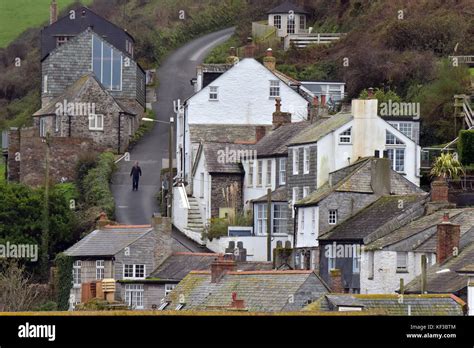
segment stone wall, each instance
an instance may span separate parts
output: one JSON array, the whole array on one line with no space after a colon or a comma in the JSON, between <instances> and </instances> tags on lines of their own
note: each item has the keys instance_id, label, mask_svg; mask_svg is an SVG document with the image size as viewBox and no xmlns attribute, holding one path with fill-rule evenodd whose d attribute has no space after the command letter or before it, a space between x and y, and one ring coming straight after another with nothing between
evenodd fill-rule
<instances>
[{"instance_id":1,"label":"stone wall","mask_svg":"<svg viewBox=\"0 0 474 348\"><path fill-rule=\"evenodd\" d=\"M237 191L236 192L235 205L239 210L243 205L243 174L211 174L212 185L211 186L211 217L219 217L219 208L232 207L228 202L232 202L232 199L228 192L229 192L229 188L233 185L236 187Z\"/></svg>"},{"instance_id":2,"label":"stone wall","mask_svg":"<svg viewBox=\"0 0 474 348\"><path fill-rule=\"evenodd\" d=\"M20 132L17 128L13 128L9 131L8 138L9 136L8 158L7 162L8 176L8 181L16 181L16 182L20 181L20 162L21 158L20 151Z\"/></svg>"}]
</instances>

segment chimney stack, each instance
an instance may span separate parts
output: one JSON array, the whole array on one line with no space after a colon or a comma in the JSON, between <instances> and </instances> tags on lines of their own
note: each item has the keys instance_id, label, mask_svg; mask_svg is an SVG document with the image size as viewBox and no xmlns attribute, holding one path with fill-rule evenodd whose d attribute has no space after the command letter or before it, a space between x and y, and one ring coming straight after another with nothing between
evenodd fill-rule
<instances>
[{"instance_id":1,"label":"chimney stack","mask_svg":"<svg viewBox=\"0 0 474 348\"><path fill-rule=\"evenodd\" d=\"M219 255L215 261L211 264L211 283L218 283L219 281L226 273L231 272L236 270L236 264L234 260L230 259L226 259L223 254L219 254Z\"/></svg>"},{"instance_id":2,"label":"chimney stack","mask_svg":"<svg viewBox=\"0 0 474 348\"><path fill-rule=\"evenodd\" d=\"M237 299L237 294L238 293L234 292L232 294L232 299L231 308L234 309L245 309L245 307L244 300L240 299Z\"/></svg>"},{"instance_id":3,"label":"chimney stack","mask_svg":"<svg viewBox=\"0 0 474 348\"><path fill-rule=\"evenodd\" d=\"M248 37L247 41L247 45L245 47L245 58L254 58L255 54L256 47L253 41L252 37Z\"/></svg>"},{"instance_id":4,"label":"chimney stack","mask_svg":"<svg viewBox=\"0 0 474 348\"><path fill-rule=\"evenodd\" d=\"M275 98L275 111L272 115L272 120L273 130L277 129L278 128L282 125L291 123L291 113L281 111L281 99L282 98L279 97Z\"/></svg>"},{"instance_id":5,"label":"chimney stack","mask_svg":"<svg viewBox=\"0 0 474 348\"><path fill-rule=\"evenodd\" d=\"M255 130L255 141L258 142L266 135L266 130L265 126L257 126Z\"/></svg>"},{"instance_id":6,"label":"chimney stack","mask_svg":"<svg viewBox=\"0 0 474 348\"><path fill-rule=\"evenodd\" d=\"M443 220L437 227L437 263L440 264L450 257L457 254L459 249L460 233L460 225L451 223L449 220L449 213L444 213Z\"/></svg>"},{"instance_id":7,"label":"chimney stack","mask_svg":"<svg viewBox=\"0 0 474 348\"><path fill-rule=\"evenodd\" d=\"M272 48L268 48L266 52L266 57L264 57L263 61L265 68L266 66L269 70L274 71L276 68L276 59L277 58L273 57L272 50Z\"/></svg>"},{"instance_id":8,"label":"chimney stack","mask_svg":"<svg viewBox=\"0 0 474 348\"><path fill-rule=\"evenodd\" d=\"M56 22L57 20L57 5L56 0L52 0L50 6L50 25Z\"/></svg>"},{"instance_id":9,"label":"chimney stack","mask_svg":"<svg viewBox=\"0 0 474 348\"><path fill-rule=\"evenodd\" d=\"M382 195L389 195L391 192L391 164L389 158L376 158L371 161L371 185L375 193Z\"/></svg>"},{"instance_id":10,"label":"chimney stack","mask_svg":"<svg viewBox=\"0 0 474 348\"><path fill-rule=\"evenodd\" d=\"M447 183L444 179L440 178L438 178L431 182L431 201L434 202L445 202L445 203L449 202L449 188Z\"/></svg>"},{"instance_id":11,"label":"chimney stack","mask_svg":"<svg viewBox=\"0 0 474 348\"><path fill-rule=\"evenodd\" d=\"M341 270L339 269L334 269L330 270L330 287L332 292L335 293L344 293L344 288L343 283Z\"/></svg>"},{"instance_id":12,"label":"chimney stack","mask_svg":"<svg viewBox=\"0 0 474 348\"><path fill-rule=\"evenodd\" d=\"M235 47L231 47L229 50L229 55L226 60L227 65L228 64L232 64L232 65L236 64L239 60L238 56L237 55Z\"/></svg>"}]
</instances>

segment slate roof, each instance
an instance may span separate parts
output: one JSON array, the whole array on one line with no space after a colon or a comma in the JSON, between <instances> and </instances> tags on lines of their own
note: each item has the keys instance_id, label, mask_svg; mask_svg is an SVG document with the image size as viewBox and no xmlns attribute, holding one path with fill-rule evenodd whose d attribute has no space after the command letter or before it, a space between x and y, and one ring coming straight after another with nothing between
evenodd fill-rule
<instances>
[{"instance_id":1,"label":"slate roof","mask_svg":"<svg viewBox=\"0 0 474 348\"><path fill-rule=\"evenodd\" d=\"M316 123L312 125L306 130L302 132L297 136L292 139L289 145L298 145L312 143L316 142L325 136L341 127L352 120L353 116L349 113L341 113L343 112L331 116L320 123Z\"/></svg>"},{"instance_id":2,"label":"slate roof","mask_svg":"<svg viewBox=\"0 0 474 348\"><path fill-rule=\"evenodd\" d=\"M272 125L240 125L218 124L189 124L191 142L213 142L232 143L239 142L253 144L256 142L256 127L266 127L267 134L271 129Z\"/></svg>"},{"instance_id":3,"label":"slate roof","mask_svg":"<svg viewBox=\"0 0 474 348\"><path fill-rule=\"evenodd\" d=\"M275 190L271 192L271 201L274 202L288 202L288 190L286 186L281 186ZM251 201L252 203L256 203L267 202L267 195L264 195L260 197Z\"/></svg>"},{"instance_id":4,"label":"slate roof","mask_svg":"<svg viewBox=\"0 0 474 348\"><path fill-rule=\"evenodd\" d=\"M268 11L267 14L279 14L281 13L288 14L291 10L295 12L293 13L300 14L308 14L310 13L301 7L289 1L285 1L285 2Z\"/></svg>"},{"instance_id":5,"label":"slate roof","mask_svg":"<svg viewBox=\"0 0 474 348\"><path fill-rule=\"evenodd\" d=\"M206 168L209 173L215 173L242 174L244 173L241 161L244 156L253 156L253 145L226 143L212 143L208 142L203 144L203 150L205 157ZM235 153L235 158L231 157L231 153Z\"/></svg>"},{"instance_id":6,"label":"slate roof","mask_svg":"<svg viewBox=\"0 0 474 348\"><path fill-rule=\"evenodd\" d=\"M233 67L233 64L201 64L200 67L201 67L203 72L208 73L223 73Z\"/></svg>"},{"instance_id":7,"label":"slate roof","mask_svg":"<svg viewBox=\"0 0 474 348\"><path fill-rule=\"evenodd\" d=\"M452 256L443 263L433 265L427 269L427 283L426 290L430 293L456 293L467 287L467 280L465 276L456 272L474 264L474 241L462 249L458 256ZM405 286L405 293L417 293L421 292L421 279L419 275Z\"/></svg>"},{"instance_id":8,"label":"slate roof","mask_svg":"<svg viewBox=\"0 0 474 348\"><path fill-rule=\"evenodd\" d=\"M86 256L113 256L123 249L147 234L154 229L150 225L134 226L118 226L107 226L102 229L93 231L65 251L66 255L77 257Z\"/></svg>"},{"instance_id":9,"label":"slate roof","mask_svg":"<svg viewBox=\"0 0 474 348\"><path fill-rule=\"evenodd\" d=\"M305 298L315 299L319 298L330 291L327 286L313 271L247 271L226 273L217 283L211 283L211 272L194 271L187 275L167 297L170 304L167 309L175 309L181 296L186 301L183 310L225 310L230 305L232 298L232 293L237 293L237 298L243 300L247 311L254 312L272 312L285 310L289 304L288 299L298 291L307 282L311 282L308 287L312 289L310 293L306 292ZM292 305L301 309L305 305L305 301L295 296L295 301Z\"/></svg>"},{"instance_id":10,"label":"slate roof","mask_svg":"<svg viewBox=\"0 0 474 348\"><path fill-rule=\"evenodd\" d=\"M154 271L150 274L149 278L176 281L180 281L192 271L198 271L209 270L212 263L219 255L215 253L203 253L179 252L171 255ZM251 270L271 270L274 265L270 262L237 262L236 265L238 270L250 271Z\"/></svg>"},{"instance_id":11,"label":"slate roof","mask_svg":"<svg viewBox=\"0 0 474 348\"><path fill-rule=\"evenodd\" d=\"M33 114L33 116L55 115L57 110L57 103L63 104L65 99L68 103L80 103L93 102L89 95L90 90L94 88L99 88L113 100L118 108L123 112L134 116L133 110L130 110L113 97L102 85L95 77L93 73L86 74L77 80L70 86L59 96L53 99L40 109Z\"/></svg>"},{"instance_id":12,"label":"slate roof","mask_svg":"<svg viewBox=\"0 0 474 348\"><path fill-rule=\"evenodd\" d=\"M310 125L310 123L306 121L301 121L303 122L298 122L286 124L281 126L269 134L265 136L257 143L255 148L257 152L257 157L259 158L277 156L287 156L288 152L287 146L293 138L300 133Z\"/></svg>"},{"instance_id":13,"label":"slate roof","mask_svg":"<svg viewBox=\"0 0 474 348\"><path fill-rule=\"evenodd\" d=\"M361 240L368 244L372 238L380 237L403 225L406 218L415 218L423 214L424 208L423 204L427 196L424 194L414 194L412 195L399 195L383 196L367 207L352 217L346 220L318 238L320 240ZM403 208L399 207L399 200L403 200Z\"/></svg>"},{"instance_id":14,"label":"slate roof","mask_svg":"<svg viewBox=\"0 0 474 348\"><path fill-rule=\"evenodd\" d=\"M436 295L404 295L403 299L403 303L399 303L399 296L390 294L330 294L324 296L328 303L329 310L337 310L338 306L351 307L361 307L363 311L374 311L382 315L405 316L409 314L408 306L410 306L410 314L413 316L460 316L464 315L466 303L456 296L448 294ZM314 310L327 310L322 304L315 303L309 305L304 309L305 311Z\"/></svg>"},{"instance_id":15,"label":"slate roof","mask_svg":"<svg viewBox=\"0 0 474 348\"><path fill-rule=\"evenodd\" d=\"M385 236L378 239L366 246L366 250L374 250L391 247L393 246L397 251L411 251L436 252L436 237L437 225L442 222L443 214L448 213L451 222L461 225L461 236L474 225L474 208L466 208L464 209L448 209L440 210L415 220ZM403 244L404 248L397 247L397 244ZM430 243L432 238L434 244ZM409 245L405 245L404 240Z\"/></svg>"}]
</instances>

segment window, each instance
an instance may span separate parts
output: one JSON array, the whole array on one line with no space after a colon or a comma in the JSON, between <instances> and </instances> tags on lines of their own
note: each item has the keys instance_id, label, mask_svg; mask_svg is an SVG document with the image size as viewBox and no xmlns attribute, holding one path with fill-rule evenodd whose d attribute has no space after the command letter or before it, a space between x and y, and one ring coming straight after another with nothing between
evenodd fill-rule
<instances>
[{"instance_id":1,"label":"window","mask_svg":"<svg viewBox=\"0 0 474 348\"><path fill-rule=\"evenodd\" d=\"M104 279L105 271L105 261L103 260L96 260L96 280L100 280Z\"/></svg>"},{"instance_id":2,"label":"window","mask_svg":"<svg viewBox=\"0 0 474 348\"><path fill-rule=\"evenodd\" d=\"M290 17L289 15L287 25L287 33L290 34L294 34L295 32L295 20L294 16Z\"/></svg>"},{"instance_id":3,"label":"window","mask_svg":"<svg viewBox=\"0 0 474 348\"><path fill-rule=\"evenodd\" d=\"M306 27L306 16L304 15L300 15L299 18L299 26L300 30L304 30Z\"/></svg>"},{"instance_id":4,"label":"window","mask_svg":"<svg viewBox=\"0 0 474 348\"><path fill-rule=\"evenodd\" d=\"M390 122L391 125L402 133L406 136L410 138L412 138L412 123L408 122L404 122L394 123Z\"/></svg>"},{"instance_id":5,"label":"window","mask_svg":"<svg viewBox=\"0 0 474 348\"><path fill-rule=\"evenodd\" d=\"M271 160L267 160L266 175L266 186L271 186L272 172L272 164Z\"/></svg>"},{"instance_id":6,"label":"window","mask_svg":"<svg viewBox=\"0 0 474 348\"><path fill-rule=\"evenodd\" d=\"M57 46L58 47L64 44L68 41L69 38L66 36L59 36L56 38L56 42Z\"/></svg>"},{"instance_id":7,"label":"window","mask_svg":"<svg viewBox=\"0 0 474 348\"><path fill-rule=\"evenodd\" d=\"M303 190L303 198L304 198L309 195L310 188L308 187L304 187Z\"/></svg>"},{"instance_id":8,"label":"window","mask_svg":"<svg viewBox=\"0 0 474 348\"><path fill-rule=\"evenodd\" d=\"M176 285L177 284L165 284L165 296L167 296L174 288L175 290Z\"/></svg>"},{"instance_id":9,"label":"window","mask_svg":"<svg viewBox=\"0 0 474 348\"><path fill-rule=\"evenodd\" d=\"M270 83L270 98L280 97L280 81L276 80L271 80Z\"/></svg>"},{"instance_id":10,"label":"window","mask_svg":"<svg viewBox=\"0 0 474 348\"><path fill-rule=\"evenodd\" d=\"M249 187L253 187L254 183L254 161L249 161L248 179L248 183L247 183Z\"/></svg>"},{"instance_id":11,"label":"window","mask_svg":"<svg viewBox=\"0 0 474 348\"><path fill-rule=\"evenodd\" d=\"M143 309L144 307L144 286L141 284L126 284L125 287L125 302L130 308L135 309Z\"/></svg>"},{"instance_id":12,"label":"window","mask_svg":"<svg viewBox=\"0 0 474 348\"><path fill-rule=\"evenodd\" d=\"M316 230L316 209L314 206L311 210L312 212L311 233L311 234L315 234Z\"/></svg>"},{"instance_id":13,"label":"window","mask_svg":"<svg viewBox=\"0 0 474 348\"><path fill-rule=\"evenodd\" d=\"M394 148L392 149L387 149L388 155L389 161L390 159L392 169L400 173L404 173L405 169L404 170L405 153L405 149L403 148Z\"/></svg>"},{"instance_id":14,"label":"window","mask_svg":"<svg viewBox=\"0 0 474 348\"><path fill-rule=\"evenodd\" d=\"M210 86L209 93L209 100L218 100L218 87L214 86Z\"/></svg>"},{"instance_id":15,"label":"window","mask_svg":"<svg viewBox=\"0 0 474 348\"><path fill-rule=\"evenodd\" d=\"M407 272L408 270L408 253L406 252L397 252L397 263L396 268L397 266L397 272Z\"/></svg>"},{"instance_id":16,"label":"window","mask_svg":"<svg viewBox=\"0 0 474 348\"><path fill-rule=\"evenodd\" d=\"M141 279L145 278L145 265L141 264L125 264L123 270L123 278L126 279Z\"/></svg>"},{"instance_id":17,"label":"window","mask_svg":"<svg viewBox=\"0 0 474 348\"><path fill-rule=\"evenodd\" d=\"M330 209L329 212L328 222L330 225L337 224L337 209Z\"/></svg>"},{"instance_id":18,"label":"window","mask_svg":"<svg viewBox=\"0 0 474 348\"><path fill-rule=\"evenodd\" d=\"M45 75L43 79L43 91L44 93L48 93L48 75Z\"/></svg>"},{"instance_id":19,"label":"window","mask_svg":"<svg viewBox=\"0 0 474 348\"><path fill-rule=\"evenodd\" d=\"M281 158L279 161L279 184L282 185L286 184L286 158Z\"/></svg>"},{"instance_id":20,"label":"window","mask_svg":"<svg viewBox=\"0 0 474 348\"><path fill-rule=\"evenodd\" d=\"M81 270L82 262L79 260L78 260L73 263L73 284L76 285L80 285L81 283Z\"/></svg>"},{"instance_id":21,"label":"window","mask_svg":"<svg viewBox=\"0 0 474 348\"><path fill-rule=\"evenodd\" d=\"M372 251L368 251L368 260L369 268L368 279L373 279L374 277L374 252Z\"/></svg>"},{"instance_id":22,"label":"window","mask_svg":"<svg viewBox=\"0 0 474 348\"><path fill-rule=\"evenodd\" d=\"M279 203L275 203L273 207L273 233L276 234L282 234L286 233L287 229L287 205L283 203L283 204Z\"/></svg>"},{"instance_id":23,"label":"window","mask_svg":"<svg viewBox=\"0 0 474 348\"><path fill-rule=\"evenodd\" d=\"M297 148L293 149L293 174L296 175L298 174L299 168L299 150L300 149Z\"/></svg>"},{"instance_id":24,"label":"window","mask_svg":"<svg viewBox=\"0 0 474 348\"><path fill-rule=\"evenodd\" d=\"M304 150L304 174L308 174L309 173L310 161L310 149L309 147L305 147Z\"/></svg>"},{"instance_id":25,"label":"window","mask_svg":"<svg viewBox=\"0 0 474 348\"><path fill-rule=\"evenodd\" d=\"M336 268L336 256L334 248L331 245L328 250L328 271L330 271Z\"/></svg>"},{"instance_id":26,"label":"window","mask_svg":"<svg viewBox=\"0 0 474 348\"><path fill-rule=\"evenodd\" d=\"M263 162L262 160L258 160L257 163L257 186L262 186L263 178Z\"/></svg>"},{"instance_id":27,"label":"window","mask_svg":"<svg viewBox=\"0 0 474 348\"><path fill-rule=\"evenodd\" d=\"M122 90L122 56L119 51L116 50L93 34L92 51L93 58L92 61L92 69L97 78L102 84L106 88L110 90Z\"/></svg>"},{"instance_id":28,"label":"window","mask_svg":"<svg viewBox=\"0 0 474 348\"><path fill-rule=\"evenodd\" d=\"M360 252L360 247L356 244L353 245L352 259L353 269L353 273L360 273L360 263L361 259Z\"/></svg>"},{"instance_id":29,"label":"window","mask_svg":"<svg viewBox=\"0 0 474 348\"><path fill-rule=\"evenodd\" d=\"M266 234L267 211L267 207L266 204L256 204L255 207L257 211L257 233L258 235L262 235Z\"/></svg>"},{"instance_id":30,"label":"window","mask_svg":"<svg viewBox=\"0 0 474 348\"><path fill-rule=\"evenodd\" d=\"M387 130L386 133L386 144L389 145L403 145L405 144L394 135Z\"/></svg>"},{"instance_id":31,"label":"window","mask_svg":"<svg viewBox=\"0 0 474 348\"><path fill-rule=\"evenodd\" d=\"M342 144L350 144L351 142L351 128L348 129L344 131L345 132L340 133L339 138L339 143Z\"/></svg>"},{"instance_id":32,"label":"window","mask_svg":"<svg viewBox=\"0 0 474 348\"><path fill-rule=\"evenodd\" d=\"M279 29L281 29L281 16L279 15L275 15L274 18L274 26Z\"/></svg>"},{"instance_id":33,"label":"window","mask_svg":"<svg viewBox=\"0 0 474 348\"><path fill-rule=\"evenodd\" d=\"M44 118L40 118L39 121L39 127L40 137L46 137L46 119Z\"/></svg>"},{"instance_id":34,"label":"window","mask_svg":"<svg viewBox=\"0 0 474 348\"><path fill-rule=\"evenodd\" d=\"M102 130L104 129L103 124L103 115L101 114L89 114L89 130Z\"/></svg>"}]
</instances>

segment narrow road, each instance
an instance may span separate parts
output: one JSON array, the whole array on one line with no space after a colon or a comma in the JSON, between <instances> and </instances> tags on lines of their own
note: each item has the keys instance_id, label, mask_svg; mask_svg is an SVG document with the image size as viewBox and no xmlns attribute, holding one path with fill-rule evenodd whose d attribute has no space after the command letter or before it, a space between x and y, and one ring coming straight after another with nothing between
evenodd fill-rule
<instances>
[{"instance_id":1,"label":"narrow road","mask_svg":"<svg viewBox=\"0 0 474 348\"><path fill-rule=\"evenodd\" d=\"M116 203L116 219L119 223L132 225L149 224L153 213L158 212L156 197L160 187L160 172L162 168L162 159L168 159L168 125L161 123L154 123L154 128L130 151L130 161L120 161L118 169L112 179L111 187ZM234 29L230 28L203 36L190 42L172 53L163 63L157 72L158 86L157 91L157 102L152 105L158 120L169 121L170 117L175 115L173 111L173 100L179 99L184 100L193 94L193 88L190 83L190 79L195 76L196 68L201 63L212 48L228 39L232 34ZM130 171L135 161L139 161L143 174L140 180L139 191L132 191ZM187 238L178 231L173 229L173 237L191 251L203 251L202 247Z\"/></svg>"}]
</instances>

